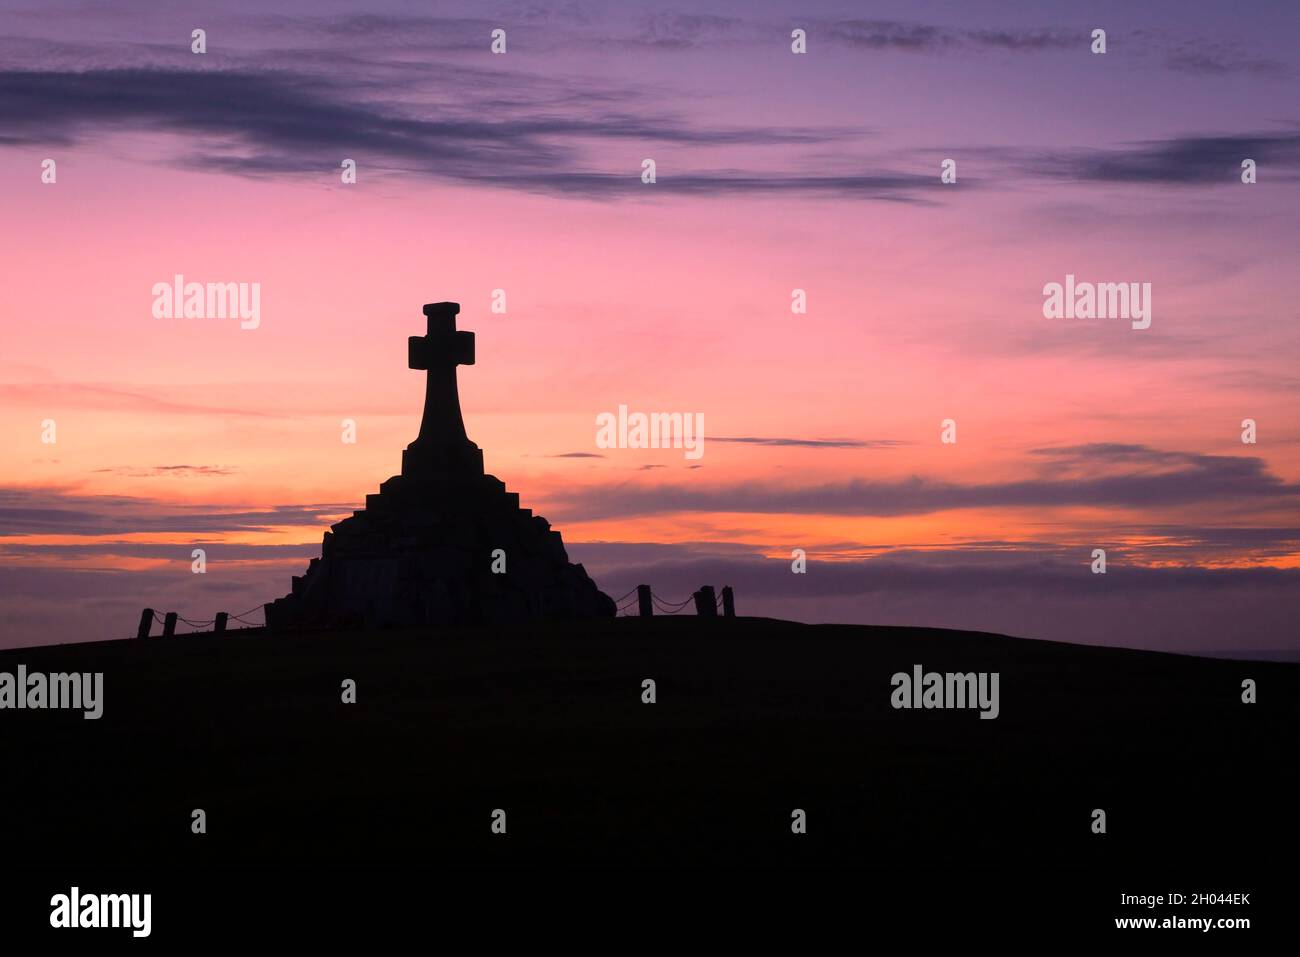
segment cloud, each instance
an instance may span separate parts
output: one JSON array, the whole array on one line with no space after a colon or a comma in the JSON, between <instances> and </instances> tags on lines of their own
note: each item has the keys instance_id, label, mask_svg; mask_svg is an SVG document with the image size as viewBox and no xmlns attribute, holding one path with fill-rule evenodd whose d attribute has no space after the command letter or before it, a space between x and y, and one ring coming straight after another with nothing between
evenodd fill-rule
<instances>
[{"instance_id":1,"label":"cloud","mask_svg":"<svg viewBox=\"0 0 1300 957\"><path fill-rule=\"evenodd\" d=\"M231 467L219 466L168 465L142 468L137 468L126 466L95 469L95 473L109 473L132 477L149 477L172 476L190 477L195 476L224 476L234 474L239 470Z\"/></svg>"},{"instance_id":2,"label":"cloud","mask_svg":"<svg viewBox=\"0 0 1300 957\"><path fill-rule=\"evenodd\" d=\"M276 70L201 70L154 67L55 71L0 71L0 134L8 144L75 144L96 135L125 130L187 134L200 142L170 160L184 166L247 176L322 174L322 156L347 155L377 171L410 173L474 185L580 197L646 196L638 160L620 173L582 167L593 146L615 142L696 146L781 146L822 144L862 134L862 130L697 125L675 116L649 114L629 100L624 108L591 98L554 109L555 86L523 75L497 75L479 88L457 77L458 97L416 104L404 99L399 77L367 83L348 77ZM684 170L662 178L653 195L822 193L863 198L911 200L913 192L932 185L933 177L884 171L864 174Z\"/></svg>"},{"instance_id":3,"label":"cloud","mask_svg":"<svg viewBox=\"0 0 1300 957\"><path fill-rule=\"evenodd\" d=\"M766 558L700 543L671 546L648 544L619 546L595 544L572 544L570 552L585 564L605 591L615 597L640 584L650 584L655 594L668 602L683 600L703 583L733 586L739 614L810 621L955 628L1065 641L1250 657L1262 652L1296 658L1300 643L1291 624L1300 609L1300 569L1254 568L1141 567L1112 561L1105 576L1091 574L1087 553L1065 547L1011 548L1001 552L978 549L940 549L925 553L899 551L860 561L830 561L812 548L806 574L792 574L789 558Z\"/></svg>"},{"instance_id":4,"label":"cloud","mask_svg":"<svg viewBox=\"0 0 1300 957\"><path fill-rule=\"evenodd\" d=\"M801 18L784 23L747 18L662 12L646 16L632 33L594 38L576 33L559 42L563 45L608 43L666 51L718 47L725 44L767 46L786 36L791 25L806 28L813 45L825 41L846 48L923 55L994 52L1029 54L1056 51L1088 51L1091 41L1091 29L1055 27L1005 27L965 28L913 21L857 18L823 19ZM1165 51L1164 66L1178 72L1212 76L1243 74L1275 79L1290 75L1287 66L1278 60L1250 55L1235 43L1219 40L1173 40L1141 30L1127 33L1150 48Z\"/></svg>"},{"instance_id":5,"label":"cloud","mask_svg":"<svg viewBox=\"0 0 1300 957\"><path fill-rule=\"evenodd\" d=\"M913 203L934 203L934 176L879 168L865 172L828 170L683 169L664 172L651 192L640 182L638 165L616 171L600 168L593 156L623 155L627 145L785 147L837 145L866 134L866 129L702 125L668 113L645 113L634 90L607 89L578 97L569 82L506 72L430 70L450 85L414 98L408 70L379 71L367 81L355 75L247 67L191 70L165 66L76 70L11 70L0 72L0 143L72 145L119 130L183 134L189 139L164 162L247 177L322 175L321 156L348 155L377 173L405 173L475 186L579 198L812 195ZM1273 177L1293 179L1300 175L1300 131L1180 136L1136 142L1117 149L973 150L1041 178L1082 182L1190 185L1236 182L1242 158L1255 158ZM985 30L962 41L1033 46L1034 35ZM903 44L941 44L930 36L934 28L900 30L897 25L881 34Z\"/></svg>"},{"instance_id":6,"label":"cloud","mask_svg":"<svg viewBox=\"0 0 1300 957\"><path fill-rule=\"evenodd\" d=\"M821 24L818 29L834 43L857 48L930 54L969 49L993 49L1022 53L1068 48L1074 46L1086 48L1088 33L1055 29L953 29L921 23L886 20L844 19Z\"/></svg>"},{"instance_id":7,"label":"cloud","mask_svg":"<svg viewBox=\"0 0 1300 957\"><path fill-rule=\"evenodd\" d=\"M1036 454L1056 459L1043 476L993 483L965 483L914 476L903 480L860 480L800 486L752 482L708 486L680 484L592 488L557 493L552 510L572 521L681 512L818 514L883 517L926 514L950 510L1013 507L1051 508L1073 506L1136 508L1160 508L1202 502L1233 504L1294 502L1300 498L1300 485L1286 482L1269 472L1262 458L1160 451L1143 446L1093 445L1041 450Z\"/></svg>"},{"instance_id":8,"label":"cloud","mask_svg":"<svg viewBox=\"0 0 1300 957\"><path fill-rule=\"evenodd\" d=\"M709 441L714 442L761 445L762 446L821 448L889 448L902 446L908 444L898 440L802 439L762 437L710 437Z\"/></svg>"},{"instance_id":9,"label":"cloud","mask_svg":"<svg viewBox=\"0 0 1300 957\"><path fill-rule=\"evenodd\" d=\"M158 532L199 535L246 531L263 531L283 526L326 527L357 506L353 504L322 504L277 506L261 509L239 509L210 505L173 505L146 498L103 495L86 495L63 489L39 488L0 488L0 538L7 536L51 534L92 536Z\"/></svg>"},{"instance_id":10,"label":"cloud","mask_svg":"<svg viewBox=\"0 0 1300 957\"><path fill-rule=\"evenodd\" d=\"M1190 135L1158 140L1139 141L1120 149L1088 149L1064 150L1020 155L1019 164L1032 174L1054 179L1089 182L1174 185L1239 184L1242 159L1250 158L1269 170L1270 177L1295 180L1300 169L1300 132Z\"/></svg>"},{"instance_id":11,"label":"cloud","mask_svg":"<svg viewBox=\"0 0 1300 957\"><path fill-rule=\"evenodd\" d=\"M332 18L316 18L309 24L319 33L349 41L360 39L371 42L416 44L424 50L455 51L482 51L492 29L499 25L488 19L463 17L422 17L391 14L366 13ZM294 29L282 19L279 24Z\"/></svg>"},{"instance_id":12,"label":"cloud","mask_svg":"<svg viewBox=\"0 0 1300 957\"><path fill-rule=\"evenodd\" d=\"M46 410L77 408L103 412L143 412L152 416L159 413L262 420L312 418L320 415L322 396L329 391L327 386L304 384L292 395L285 395L283 387L271 382L243 382L234 387L228 382L166 384L153 386L123 385L112 383L59 381L53 373L45 372L43 381L29 381L0 384L0 404L33 406ZM404 415L410 410L404 406L376 400L362 405L355 410L378 415ZM186 400L187 395L201 396L218 395L223 393L235 394L247 404L241 406Z\"/></svg>"},{"instance_id":13,"label":"cloud","mask_svg":"<svg viewBox=\"0 0 1300 957\"><path fill-rule=\"evenodd\" d=\"M642 566L626 565L603 587L648 581L666 599L677 600L704 582L728 583L748 594L790 598L867 596L906 590L951 595L963 593L989 594L1004 591L1027 591L1044 596L1050 594L1095 597L1103 580L1108 593L1149 594L1153 592L1199 593L1253 586L1280 588L1300 586L1300 569L1271 568L1216 569L1191 566L1151 567L1110 563L1105 579L1091 574L1086 551L1076 561L1046 560L1040 554L1013 552L994 556L979 551L945 550L924 557L903 551L860 561L818 561L815 550L809 553L810 571L805 575L793 574L788 558L681 555Z\"/></svg>"},{"instance_id":14,"label":"cloud","mask_svg":"<svg viewBox=\"0 0 1300 957\"><path fill-rule=\"evenodd\" d=\"M210 541L199 535L182 544L115 540L89 540L75 543L41 544L9 542L0 537L0 557L18 558L39 562L45 565L95 559L124 559L181 562L188 567L192 561L191 548L203 547L210 562L284 562L297 574L300 563L320 555L320 542L301 544L251 544Z\"/></svg>"},{"instance_id":15,"label":"cloud","mask_svg":"<svg viewBox=\"0 0 1300 957\"><path fill-rule=\"evenodd\" d=\"M893 173L870 175L803 175L780 173L756 174L738 170L674 174L659 180L654 187L656 196L773 195L797 193L830 196L846 199L875 199L896 202L926 204L932 202L915 194L933 187L934 177L928 175ZM461 181L477 185L580 198L615 198L646 197L646 188L637 177L622 173L589 172L549 169L506 172L464 171L458 175ZM207 165L224 166L219 160Z\"/></svg>"},{"instance_id":16,"label":"cloud","mask_svg":"<svg viewBox=\"0 0 1300 957\"><path fill-rule=\"evenodd\" d=\"M810 621L954 628L1086 643L1250 656L1262 649L1295 657L1300 644L1290 623L1300 608L1300 570L1272 568L1214 569L1191 567L1139 567L1113 552L1107 576L1091 574L1089 553L1074 546L997 544L993 547L890 551L864 560L836 561L836 550L809 546L807 574L793 574L788 556L772 558L725 543L698 542L667 545L652 543L572 543L570 553L584 563L605 591L615 597L644 582L665 601L680 601L704 583L733 586L739 614Z\"/></svg>"},{"instance_id":17,"label":"cloud","mask_svg":"<svg viewBox=\"0 0 1300 957\"><path fill-rule=\"evenodd\" d=\"M1179 540L1200 547L1213 547L1236 548L1243 546L1287 546L1281 554L1289 554L1296 546L1300 546L1300 527L1266 526L1238 527L1155 524L1137 527L1131 530L1144 536L1163 536ZM1120 525L1119 531L1128 535L1130 529Z\"/></svg>"},{"instance_id":18,"label":"cloud","mask_svg":"<svg viewBox=\"0 0 1300 957\"><path fill-rule=\"evenodd\" d=\"M226 406L217 406L177 401L162 388L149 392L91 383L40 382L0 384L0 399L9 404L39 405L48 408L89 408L98 411L122 411L137 410L153 414L160 413L233 416L257 418L272 418L283 417L284 413Z\"/></svg>"},{"instance_id":19,"label":"cloud","mask_svg":"<svg viewBox=\"0 0 1300 957\"><path fill-rule=\"evenodd\" d=\"M712 45L743 37L756 41L761 28L755 21L732 17L706 14L683 13L674 11L660 11L643 16L637 29L629 36L621 37L616 41L621 45L666 50L677 50Z\"/></svg>"},{"instance_id":20,"label":"cloud","mask_svg":"<svg viewBox=\"0 0 1300 957\"><path fill-rule=\"evenodd\" d=\"M1198 453L1155 449L1141 444L1113 443L1088 443L1065 446L1048 446L1029 450L1030 455L1055 459L1052 468L1058 469L1073 464L1113 464L1160 466L1193 464L1203 457Z\"/></svg>"},{"instance_id":21,"label":"cloud","mask_svg":"<svg viewBox=\"0 0 1300 957\"><path fill-rule=\"evenodd\" d=\"M1016 52L1036 52L1046 50L1081 48L1085 46L1091 35L1091 31L1078 31L1059 29L1036 29L1020 30L1000 29L964 30L961 35L965 42L978 47L998 49Z\"/></svg>"},{"instance_id":22,"label":"cloud","mask_svg":"<svg viewBox=\"0 0 1300 957\"><path fill-rule=\"evenodd\" d=\"M152 607L160 613L174 611L191 620L211 620L218 610L234 614L249 612L249 621L262 621L261 604L288 591L289 570L274 564L245 564L234 562L222 566L221 574L193 575L188 559L153 568L93 568L35 567L0 565L0 592L6 599L0 606L0 647L20 647L44 644L133 637L143 607ZM193 630L182 624L180 632Z\"/></svg>"},{"instance_id":23,"label":"cloud","mask_svg":"<svg viewBox=\"0 0 1300 957\"><path fill-rule=\"evenodd\" d=\"M1274 79L1284 78L1290 74L1285 64L1275 59L1252 56L1243 52L1235 43L1213 42L1185 43L1172 47L1165 59L1165 66L1174 71L1197 75L1218 77L1235 74L1245 74Z\"/></svg>"}]
</instances>

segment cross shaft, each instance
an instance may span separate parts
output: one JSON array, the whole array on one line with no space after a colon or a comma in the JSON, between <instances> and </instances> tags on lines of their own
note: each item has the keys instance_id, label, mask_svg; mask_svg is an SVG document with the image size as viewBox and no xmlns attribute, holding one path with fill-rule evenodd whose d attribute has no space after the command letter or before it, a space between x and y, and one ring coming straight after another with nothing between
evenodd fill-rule
<instances>
[{"instance_id":1,"label":"cross shaft","mask_svg":"<svg viewBox=\"0 0 1300 957\"><path fill-rule=\"evenodd\" d=\"M426 336L408 338L408 366L413 369L426 371L426 394L419 436L407 449L414 457L404 457L404 474L409 462L424 471L431 469L442 471L462 461L481 462L481 453L467 437L459 401L456 366L473 364L475 360L474 333L455 329L456 317L460 308L457 302L441 302L424 305L423 310L429 323Z\"/></svg>"}]
</instances>

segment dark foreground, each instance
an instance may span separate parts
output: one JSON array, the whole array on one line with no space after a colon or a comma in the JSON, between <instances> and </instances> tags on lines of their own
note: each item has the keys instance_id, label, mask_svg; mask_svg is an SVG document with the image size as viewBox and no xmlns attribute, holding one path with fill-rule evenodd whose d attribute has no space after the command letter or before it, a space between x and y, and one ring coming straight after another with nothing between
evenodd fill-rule
<instances>
[{"instance_id":1,"label":"dark foreground","mask_svg":"<svg viewBox=\"0 0 1300 957\"><path fill-rule=\"evenodd\" d=\"M65 712L0 711L0 808L9 863L172 866L292 864L507 865L863 865L875 867L1130 869L1240 877L1293 866L1296 843L1295 733L1300 721L1300 665L1222 661L1037 642L973 633L847 626L808 626L764 620L620 619L605 626L540 626L515 632L238 635L104 643L0 652L0 671L104 671L104 716L96 722ZM1000 717L982 721L975 710L894 710L889 678L917 664L929 671L1000 671ZM1259 704L1241 703L1242 679L1257 681ZM357 704L341 703L343 679L357 682ZM1108 833L1092 834L1092 811L1105 809ZM791 813L806 811L807 834L791 834ZM657 704L641 703L645 678L657 682ZM193 809L206 811L207 834L191 831ZM506 835L491 832L493 810L506 811Z\"/></svg>"}]
</instances>

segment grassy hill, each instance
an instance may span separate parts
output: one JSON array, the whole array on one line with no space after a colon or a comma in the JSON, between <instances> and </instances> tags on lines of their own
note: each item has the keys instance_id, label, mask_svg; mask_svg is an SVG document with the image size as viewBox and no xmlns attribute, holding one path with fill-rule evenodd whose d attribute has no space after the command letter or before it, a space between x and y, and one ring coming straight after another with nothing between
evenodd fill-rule
<instances>
[{"instance_id":1,"label":"grassy hill","mask_svg":"<svg viewBox=\"0 0 1300 957\"><path fill-rule=\"evenodd\" d=\"M1256 867L1287 860L1294 840L1294 736L1300 716L1300 665L1215 660L1040 642L967 632L854 626L812 626L762 619L654 619L513 629L271 635L257 632L46 647L0 653L0 671L103 671L104 716L89 722L78 712L0 711L0 761L8 774L0 799L9 856L99 864L442 863L805 864L1079 867L1195 864ZM1000 716L981 721L976 710L895 710L890 703L892 673L928 670L1000 672ZM1241 703L1242 678L1258 682L1259 704ZM1091 834L1092 809L1106 810L1108 834ZM794 808L807 811L807 834L790 833ZM190 833L194 808L207 812L207 834ZM507 835L491 833L491 812L506 810ZM656 681L657 703L641 703L645 678ZM357 703L341 702L343 680L356 681Z\"/></svg>"}]
</instances>

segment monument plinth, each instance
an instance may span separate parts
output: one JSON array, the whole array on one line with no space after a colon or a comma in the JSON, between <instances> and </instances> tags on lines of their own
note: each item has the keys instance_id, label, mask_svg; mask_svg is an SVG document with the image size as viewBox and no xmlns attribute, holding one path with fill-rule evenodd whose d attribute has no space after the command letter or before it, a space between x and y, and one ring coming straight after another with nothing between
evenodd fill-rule
<instances>
[{"instance_id":1,"label":"monument plinth","mask_svg":"<svg viewBox=\"0 0 1300 957\"><path fill-rule=\"evenodd\" d=\"M270 628L358 625L369 627L523 621L540 618L601 618L615 615L614 602L599 590L580 564L570 563L559 532L519 503L519 497L494 476L485 474L482 451L467 436L459 401L456 367L474 364L474 333L454 328L460 305L447 302L424 305L427 334L408 339L408 367L426 372L426 394L419 435L403 452L401 474L382 483L378 494L367 495L366 506L324 533L321 558L313 559L305 575L293 579L292 593L265 606Z\"/></svg>"}]
</instances>

